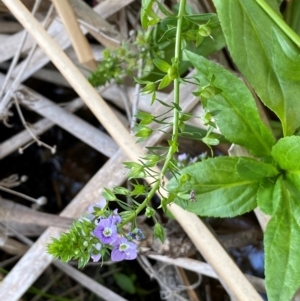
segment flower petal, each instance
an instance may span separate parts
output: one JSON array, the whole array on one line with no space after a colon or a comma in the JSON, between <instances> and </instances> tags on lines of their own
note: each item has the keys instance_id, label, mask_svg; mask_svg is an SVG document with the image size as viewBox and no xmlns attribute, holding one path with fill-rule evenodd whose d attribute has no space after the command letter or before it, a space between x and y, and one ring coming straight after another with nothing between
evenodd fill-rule
<instances>
[{"instance_id":1,"label":"flower petal","mask_svg":"<svg viewBox=\"0 0 300 301\"><path fill-rule=\"evenodd\" d=\"M100 260L101 256L100 254L92 254L91 257L93 261L94 262L98 262Z\"/></svg>"},{"instance_id":2,"label":"flower petal","mask_svg":"<svg viewBox=\"0 0 300 301\"><path fill-rule=\"evenodd\" d=\"M126 255L125 253L120 251L117 249L113 249L111 253L111 260L116 262L121 261L125 259Z\"/></svg>"},{"instance_id":3,"label":"flower petal","mask_svg":"<svg viewBox=\"0 0 300 301\"><path fill-rule=\"evenodd\" d=\"M137 251L132 249L129 249L125 252L124 252L126 255L125 259L127 260L131 260L136 259L137 255Z\"/></svg>"}]
</instances>

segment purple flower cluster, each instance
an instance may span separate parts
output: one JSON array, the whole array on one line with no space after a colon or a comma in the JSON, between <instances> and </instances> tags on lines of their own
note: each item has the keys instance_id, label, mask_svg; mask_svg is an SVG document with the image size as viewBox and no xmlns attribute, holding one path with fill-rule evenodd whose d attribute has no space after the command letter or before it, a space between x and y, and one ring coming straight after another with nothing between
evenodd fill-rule
<instances>
[{"instance_id":1,"label":"purple flower cluster","mask_svg":"<svg viewBox=\"0 0 300 301\"><path fill-rule=\"evenodd\" d=\"M94 231L93 230L93 235L98 238L100 242L104 245L111 245L113 248L111 253L111 257L112 261L116 261L129 260L135 259L137 256L137 245L129 241L125 238L118 235L118 231L117 226L122 220L118 213L116 208L108 218L102 218L97 225ZM96 251L94 252L98 254L92 254L92 258L94 262L99 261L101 257L96 250L101 251L101 244L97 244L98 247L95 247Z\"/></svg>"}]
</instances>

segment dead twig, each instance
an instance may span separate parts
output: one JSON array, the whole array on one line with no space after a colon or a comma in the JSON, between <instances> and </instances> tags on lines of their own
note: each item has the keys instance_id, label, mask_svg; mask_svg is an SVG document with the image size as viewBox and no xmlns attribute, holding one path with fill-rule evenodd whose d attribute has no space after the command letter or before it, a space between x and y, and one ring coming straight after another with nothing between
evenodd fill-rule
<instances>
[{"instance_id":1,"label":"dead twig","mask_svg":"<svg viewBox=\"0 0 300 301\"><path fill-rule=\"evenodd\" d=\"M5 199L0 198L0 205L1 209L0 214L0 218L1 222L8 224L12 223L25 224L30 224L42 226L47 227L56 227L64 229L68 229L73 222L72 218L63 217L55 215L36 211L27 207Z\"/></svg>"}]
</instances>

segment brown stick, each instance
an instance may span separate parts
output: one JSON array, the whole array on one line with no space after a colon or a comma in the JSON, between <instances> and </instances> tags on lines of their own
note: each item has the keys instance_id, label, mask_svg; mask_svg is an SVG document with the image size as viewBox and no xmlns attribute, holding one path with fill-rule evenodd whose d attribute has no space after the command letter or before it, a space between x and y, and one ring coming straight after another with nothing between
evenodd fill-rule
<instances>
[{"instance_id":1,"label":"brown stick","mask_svg":"<svg viewBox=\"0 0 300 301\"><path fill-rule=\"evenodd\" d=\"M82 32L77 21L74 13L68 1L66 0L52 0L53 3L61 19L70 38L72 44L77 55L79 62L91 70L97 70L97 64L94 58L89 44L86 38Z\"/></svg>"},{"instance_id":2,"label":"brown stick","mask_svg":"<svg viewBox=\"0 0 300 301\"><path fill-rule=\"evenodd\" d=\"M73 221L73 219L45 213L36 211L23 205L18 204L14 202L0 198L0 205L1 208L0 213L0 218L1 222L26 224L30 224L48 227L51 226L65 229L69 228Z\"/></svg>"}]
</instances>

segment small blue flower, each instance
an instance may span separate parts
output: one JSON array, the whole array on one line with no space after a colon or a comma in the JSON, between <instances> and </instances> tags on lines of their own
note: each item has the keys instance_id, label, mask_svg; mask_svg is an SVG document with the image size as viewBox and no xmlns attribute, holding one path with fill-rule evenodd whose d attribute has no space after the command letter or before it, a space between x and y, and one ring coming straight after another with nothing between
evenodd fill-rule
<instances>
[{"instance_id":1,"label":"small blue flower","mask_svg":"<svg viewBox=\"0 0 300 301\"><path fill-rule=\"evenodd\" d=\"M128 241L126 238L122 237L118 237L112 244L114 248L113 249L111 253L111 257L112 261L116 261L114 262L125 260L132 260L136 258L137 256L137 245L133 243Z\"/></svg>"},{"instance_id":2,"label":"small blue flower","mask_svg":"<svg viewBox=\"0 0 300 301\"><path fill-rule=\"evenodd\" d=\"M94 236L98 238L103 244L110 244L114 242L116 240L117 236L117 228L116 226L110 218L104 218L106 219L101 219L95 230L93 232Z\"/></svg>"}]
</instances>

